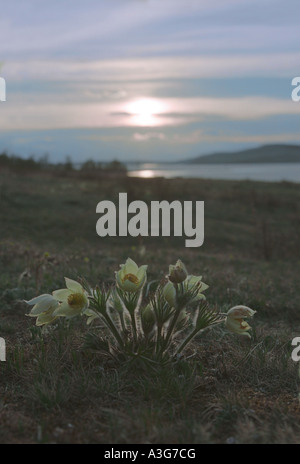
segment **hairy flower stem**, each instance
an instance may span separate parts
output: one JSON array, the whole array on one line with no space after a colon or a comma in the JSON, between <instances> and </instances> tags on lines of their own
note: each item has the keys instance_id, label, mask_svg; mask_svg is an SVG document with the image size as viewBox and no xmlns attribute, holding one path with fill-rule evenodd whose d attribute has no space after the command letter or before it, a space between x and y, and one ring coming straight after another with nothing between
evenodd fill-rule
<instances>
[{"instance_id":1,"label":"hairy flower stem","mask_svg":"<svg viewBox=\"0 0 300 464\"><path fill-rule=\"evenodd\" d=\"M119 312L119 317L123 333L125 334L126 333L126 329L124 317L124 313L123 312Z\"/></svg>"},{"instance_id":2,"label":"hairy flower stem","mask_svg":"<svg viewBox=\"0 0 300 464\"><path fill-rule=\"evenodd\" d=\"M174 328L178 320L179 315L183 308L179 307L181 308L176 309L175 313L171 322L168 328L167 334L165 339L164 348L165 350L168 346L169 342L174 330Z\"/></svg>"},{"instance_id":3,"label":"hairy flower stem","mask_svg":"<svg viewBox=\"0 0 300 464\"><path fill-rule=\"evenodd\" d=\"M183 351L183 350L187 345L199 332L203 332L206 328L207 330L211 329L214 325L220 324L218 323L223 322L223 320L219 320L211 323L206 327L199 328L195 327L187 337L183 341L179 346L177 349L175 354L178 354Z\"/></svg>"},{"instance_id":4,"label":"hairy flower stem","mask_svg":"<svg viewBox=\"0 0 300 464\"><path fill-rule=\"evenodd\" d=\"M138 341L138 333L137 322L136 318L138 317L138 312L141 304L142 298L142 288L138 295L134 295L129 302L129 304L125 305L130 315L132 328L133 338L135 345L137 345Z\"/></svg>"},{"instance_id":5,"label":"hairy flower stem","mask_svg":"<svg viewBox=\"0 0 300 464\"><path fill-rule=\"evenodd\" d=\"M135 316L135 312L133 311L134 312L130 313L131 320L133 332L133 335L134 343L137 344L137 329Z\"/></svg>"},{"instance_id":6,"label":"hairy flower stem","mask_svg":"<svg viewBox=\"0 0 300 464\"><path fill-rule=\"evenodd\" d=\"M183 351L183 350L192 339L196 336L199 331L198 327L197 329L196 327L183 341L179 346L175 354L178 355L179 353Z\"/></svg>"},{"instance_id":7,"label":"hairy flower stem","mask_svg":"<svg viewBox=\"0 0 300 464\"><path fill-rule=\"evenodd\" d=\"M183 308L178 307L178 304L176 303L177 308L175 308L175 313L171 322L168 328L162 352L163 351L168 348L168 346L170 338L172 334L177 321L180 313ZM174 285L176 292L176 301L178 301L178 286L179 285L175 284Z\"/></svg>"},{"instance_id":8,"label":"hairy flower stem","mask_svg":"<svg viewBox=\"0 0 300 464\"><path fill-rule=\"evenodd\" d=\"M162 336L161 334L162 330L162 325L161 323L157 323L157 331L156 344L155 351L157 355L161 346L161 342Z\"/></svg>"},{"instance_id":9,"label":"hairy flower stem","mask_svg":"<svg viewBox=\"0 0 300 464\"><path fill-rule=\"evenodd\" d=\"M120 348L122 349L124 346L123 340L122 339L115 325L111 319L108 314L104 313L105 314L101 314L104 316L104 320L106 324L112 333L118 343Z\"/></svg>"}]
</instances>

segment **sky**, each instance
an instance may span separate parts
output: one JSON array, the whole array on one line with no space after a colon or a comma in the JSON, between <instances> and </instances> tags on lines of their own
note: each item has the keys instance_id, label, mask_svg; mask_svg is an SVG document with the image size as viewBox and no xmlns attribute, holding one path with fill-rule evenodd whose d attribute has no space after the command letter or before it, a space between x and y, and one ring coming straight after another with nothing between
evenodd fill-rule
<instances>
[{"instance_id":1,"label":"sky","mask_svg":"<svg viewBox=\"0 0 300 464\"><path fill-rule=\"evenodd\" d=\"M6 80L6 102L0 102L0 150L26 157L33 156L37 158L47 155L52 162L64 161L68 155L75 163L90 159L98 161L120 160L155 161L175 161L220 151L232 151L272 143L300 144L300 103L291 99L292 79L300 74L300 55L299 0L122 0L51 0L11 0L0 4L0 76Z\"/></svg>"}]
</instances>

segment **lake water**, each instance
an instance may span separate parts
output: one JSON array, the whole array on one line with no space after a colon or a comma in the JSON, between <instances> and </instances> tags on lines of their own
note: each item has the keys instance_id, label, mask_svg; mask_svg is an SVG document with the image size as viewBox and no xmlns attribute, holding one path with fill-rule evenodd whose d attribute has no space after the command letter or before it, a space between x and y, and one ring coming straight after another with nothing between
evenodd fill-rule
<instances>
[{"instance_id":1,"label":"lake water","mask_svg":"<svg viewBox=\"0 0 300 464\"><path fill-rule=\"evenodd\" d=\"M128 176L145 178L158 177L175 178L173 177L196 178L217 179L238 180L249 180L273 182L287 181L300 183L300 163L284 163L250 164L171 164L149 163L142 164L134 163L127 164Z\"/></svg>"}]
</instances>

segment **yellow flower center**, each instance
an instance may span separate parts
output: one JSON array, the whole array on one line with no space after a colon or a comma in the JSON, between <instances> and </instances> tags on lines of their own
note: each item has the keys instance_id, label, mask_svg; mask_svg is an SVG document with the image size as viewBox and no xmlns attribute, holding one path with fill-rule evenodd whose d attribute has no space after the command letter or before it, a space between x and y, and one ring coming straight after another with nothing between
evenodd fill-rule
<instances>
[{"instance_id":1,"label":"yellow flower center","mask_svg":"<svg viewBox=\"0 0 300 464\"><path fill-rule=\"evenodd\" d=\"M85 296L81 293L74 293L68 296L68 304L74 309L78 309L83 308L86 304L86 300Z\"/></svg>"},{"instance_id":2,"label":"yellow flower center","mask_svg":"<svg viewBox=\"0 0 300 464\"><path fill-rule=\"evenodd\" d=\"M237 320L240 324L240 328L243 330L247 329L249 327L247 322L246 322L242 319L237 319Z\"/></svg>"},{"instance_id":3,"label":"yellow flower center","mask_svg":"<svg viewBox=\"0 0 300 464\"><path fill-rule=\"evenodd\" d=\"M127 280L128 280L133 283L137 285L138 285L139 281L138 277L134 275L130 273L128 274L127 274L123 277L122 282L126 281Z\"/></svg>"}]
</instances>

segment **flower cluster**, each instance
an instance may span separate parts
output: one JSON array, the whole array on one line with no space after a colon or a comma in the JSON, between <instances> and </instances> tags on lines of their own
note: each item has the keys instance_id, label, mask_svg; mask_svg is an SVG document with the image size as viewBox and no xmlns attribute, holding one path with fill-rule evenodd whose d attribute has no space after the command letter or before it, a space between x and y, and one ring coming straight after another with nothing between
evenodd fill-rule
<instances>
[{"instance_id":1,"label":"flower cluster","mask_svg":"<svg viewBox=\"0 0 300 464\"><path fill-rule=\"evenodd\" d=\"M33 307L28 315L32 317L36 317L36 325L40 326L49 324L55 321L60 316L70 317L85 313L89 305L88 295L80 283L65 277L66 287L67 288L56 290L51 294L44 294L25 302L28 304L33 306Z\"/></svg>"},{"instance_id":2,"label":"flower cluster","mask_svg":"<svg viewBox=\"0 0 300 464\"><path fill-rule=\"evenodd\" d=\"M115 274L115 286L107 289L103 287L90 288L88 284L83 284L65 277L66 288L53 291L52 294L43 294L27 302L32 308L27 316L36 317L36 326L45 326L54 322L60 317L71 318L78 316L86 316L88 325L100 318L106 329L103 334L103 325L96 345L115 358L119 357L127 359L137 358L150 362L161 362L180 354L194 337L208 327L222 322L229 331L250 337L249 332L251 328L245 319L253 316L257 312L243 305L233 307L226 313L220 313L208 305L204 293L209 286L202 281L202 276L190 275L181 260L169 266L169 273L161 282L155 281L155 289L150 291L152 282L147 285L147 265L139 266L129 257ZM89 347L95 343L94 336L87 339Z\"/></svg>"}]
</instances>

